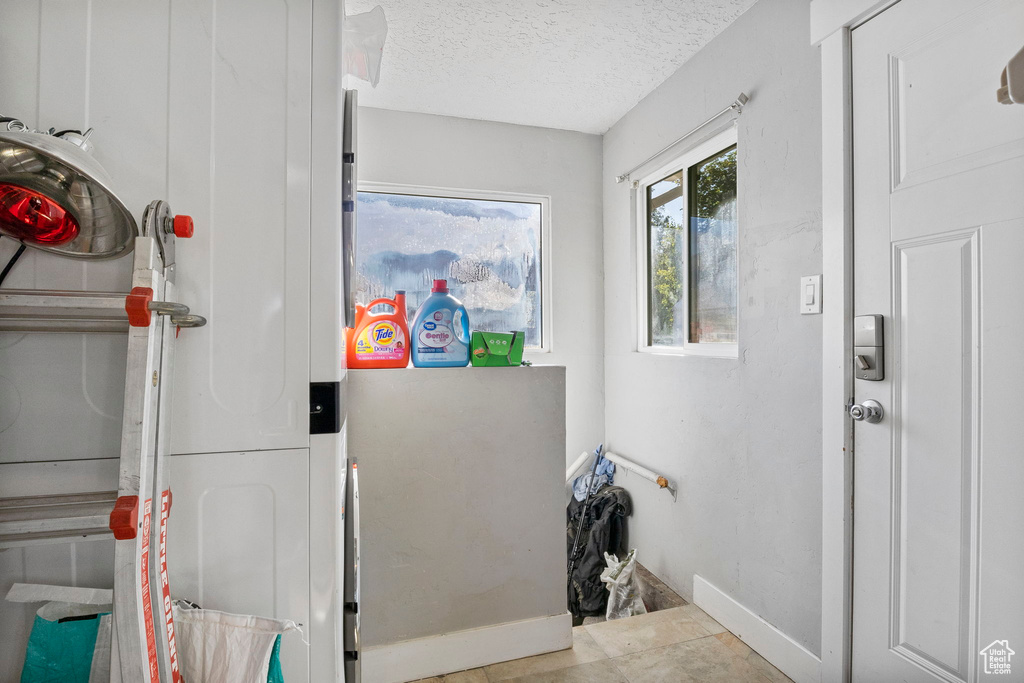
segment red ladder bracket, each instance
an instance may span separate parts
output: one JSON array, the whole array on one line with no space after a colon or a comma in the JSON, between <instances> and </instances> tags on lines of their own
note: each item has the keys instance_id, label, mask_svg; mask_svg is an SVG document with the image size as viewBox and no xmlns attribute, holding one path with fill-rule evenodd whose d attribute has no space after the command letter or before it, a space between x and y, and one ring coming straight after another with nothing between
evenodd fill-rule
<instances>
[{"instance_id":1,"label":"red ladder bracket","mask_svg":"<svg viewBox=\"0 0 1024 683\"><path fill-rule=\"evenodd\" d=\"M130 540L137 536L139 496L119 496L110 515L109 526L116 540Z\"/></svg>"},{"instance_id":2,"label":"red ladder bracket","mask_svg":"<svg viewBox=\"0 0 1024 683\"><path fill-rule=\"evenodd\" d=\"M153 301L154 293L152 288L144 287L134 287L126 298L125 309L128 316L129 325L133 327L148 327L151 322L151 313L149 309L149 304Z\"/></svg>"}]
</instances>

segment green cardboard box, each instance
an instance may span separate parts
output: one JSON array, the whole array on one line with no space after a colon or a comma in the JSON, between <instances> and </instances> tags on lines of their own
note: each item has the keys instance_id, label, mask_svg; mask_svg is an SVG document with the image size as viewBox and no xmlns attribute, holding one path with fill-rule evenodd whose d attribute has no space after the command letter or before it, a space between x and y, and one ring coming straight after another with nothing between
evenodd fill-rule
<instances>
[{"instance_id":1,"label":"green cardboard box","mask_svg":"<svg viewBox=\"0 0 1024 683\"><path fill-rule=\"evenodd\" d=\"M525 337L525 331L517 331L509 333L502 333L478 331L473 331L471 336L470 355L472 365L476 367L496 367L519 366L522 360Z\"/></svg>"}]
</instances>

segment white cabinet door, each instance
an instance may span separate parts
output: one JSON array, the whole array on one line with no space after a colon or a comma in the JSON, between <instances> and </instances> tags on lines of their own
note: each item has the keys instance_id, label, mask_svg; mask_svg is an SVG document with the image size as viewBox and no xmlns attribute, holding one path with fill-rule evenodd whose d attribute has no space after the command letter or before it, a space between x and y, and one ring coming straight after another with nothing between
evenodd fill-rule
<instances>
[{"instance_id":1,"label":"white cabinet door","mask_svg":"<svg viewBox=\"0 0 1024 683\"><path fill-rule=\"evenodd\" d=\"M172 596L189 599L208 609L293 620L306 628L309 623L308 538L308 452L304 450L272 451L172 456L169 460L169 474L173 500L168 526L168 566ZM308 680L308 651L298 632L282 635L282 662L285 681L295 682Z\"/></svg>"},{"instance_id":2,"label":"white cabinet door","mask_svg":"<svg viewBox=\"0 0 1024 683\"><path fill-rule=\"evenodd\" d=\"M179 250L178 289L181 298L210 318L209 326L181 334L175 377L172 452L181 453L308 447L310 114L311 98L311 1L201 0L171 5L168 80L170 122L167 137L170 205L193 215L197 228L191 246Z\"/></svg>"},{"instance_id":3,"label":"white cabinet door","mask_svg":"<svg viewBox=\"0 0 1024 683\"><path fill-rule=\"evenodd\" d=\"M196 235L176 249L179 299L210 319L208 327L181 332L176 361L172 450L181 453L308 447L309 238L312 0L191 0L187 2L115 0L71 4L28 0L5 7L0 25L0 86L4 114L21 118L32 128L94 128L95 156L111 175L114 187L138 220L151 199L167 199L174 210L195 217ZM0 462L82 459L117 456L124 374L124 339L117 335L49 335L0 333ZM87 264L29 250L3 286L126 291L130 285L131 257ZM15 250L13 241L0 238L0 264Z\"/></svg>"}]
</instances>

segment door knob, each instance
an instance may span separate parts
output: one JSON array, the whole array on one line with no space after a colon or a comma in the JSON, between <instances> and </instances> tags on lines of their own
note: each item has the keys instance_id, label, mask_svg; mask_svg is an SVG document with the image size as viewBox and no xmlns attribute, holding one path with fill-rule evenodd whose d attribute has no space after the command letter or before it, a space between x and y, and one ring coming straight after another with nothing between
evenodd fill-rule
<instances>
[{"instance_id":1,"label":"door knob","mask_svg":"<svg viewBox=\"0 0 1024 683\"><path fill-rule=\"evenodd\" d=\"M868 399L861 404L854 404L849 407L848 412L851 418L858 421L864 421L874 424L878 423L882 420L884 413L883 409L880 403L872 399Z\"/></svg>"}]
</instances>

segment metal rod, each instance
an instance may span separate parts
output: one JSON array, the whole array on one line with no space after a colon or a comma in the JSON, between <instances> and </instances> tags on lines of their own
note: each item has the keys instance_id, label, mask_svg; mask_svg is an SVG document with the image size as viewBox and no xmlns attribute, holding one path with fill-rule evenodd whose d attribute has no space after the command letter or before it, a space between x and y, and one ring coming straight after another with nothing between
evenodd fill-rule
<instances>
[{"instance_id":1,"label":"metal rod","mask_svg":"<svg viewBox=\"0 0 1024 683\"><path fill-rule=\"evenodd\" d=\"M49 542L58 542L88 536L110 536L109 517L117 496L117 491L0 498L0 549Z\"/></svg>"},{"instance_id":2,"label":"metal rod","mask_svg":"<svg viewBox=\"0 0 1024 683\"><path fill-rule=\"evenodd\" d=\"M124 332L128 330L127 313L125 309L125 293L53 290L36 290L6 289L0 291L0 331L29 332ZM149 302L148 309L158 314L170 316L173 324L180 327L200 327L206 324L206 318L191 313L187 305L175 302L157 300Z\"/></svg>"},{"instance_id":3,"label":"metal rod","mask_svg":"<svg viewBox=\"0 0 1024 683\"><path fill-rule=\"evenodd\" d=\"M104 318L128 319L124 309L125 293L53 290L36 290L6 289L0 292L0 315L7 317L33 318L48 317L65 319L82 318L91 319Z\"/></svg>"},{"instance_id":4,"label":"metal rod","mask_svg":"<svg viewBox=\"0 0 1024 683\"><path fill-rule=\"evenodd\" d=\"M0 291L0 331L107 332L125 332L128 328L124 293L45 290L28 290L6 289Z\"/></svg>"},{"instance_id":5,"label":"metal rod","mask_svg":"<svg viewBox=\"0 0 1024 683\"><path fill-rule=\"evenodd\" d=\"M710 117L700 124L684 134L629 170L615 177L616 182L620 183L630 178L631 174L644 166L696 132L730 111L735 110L738 114L742 112L743 107L749 99L745 93L741 92L732 104Z\"/></svg>"}]
</instances>

